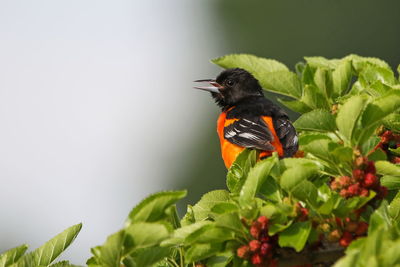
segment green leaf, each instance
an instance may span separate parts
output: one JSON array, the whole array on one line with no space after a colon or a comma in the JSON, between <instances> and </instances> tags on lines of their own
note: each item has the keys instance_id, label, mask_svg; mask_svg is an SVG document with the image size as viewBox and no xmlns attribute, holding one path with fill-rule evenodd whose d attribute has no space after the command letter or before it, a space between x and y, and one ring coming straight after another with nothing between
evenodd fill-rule
<instances>
[{"instance_id":1,"label":"green leaf","mask_svg":"<svg viewBox=\"0 0 400 267\"><path fill-rule=\"evenodd\" d=\"M340 133L344 136L350 144L353 139L353 135L354 129L361 114L366 104L366 100L360 96L353 96L346 101L339 109L336 119L336 123Z\"/></svg>"},{"instance_id":2,"label":"green leaf","mask_svg":"<svg viewBox=\"0 0 400 267\"><path fill-rule=\"evenodd\" d=\"M205 219L208 218L209 214L211 213L211 209L217 204L231 200L230 199L229 192L225 190L214 190L203 195L199 202L192 208L194 215L196 221L200 221Z\"/></svg>"},{"instance_id":3,"label":"green leaf","mask_svg":"<svg viewBox=\"0 0 400 267\"><path fill-rule=\"evenodd\" d=\"M348 90L350 82L351 82L352 74L351 62L348 60L344 60L340 62L332 73L333 87L333 92L335 97L340 96L341 96Z\"/></svg>"},{"instance_id":4,"label":"green leaf","mask_svg":"<svg viewBox=\"0 0 400 267\"><path fill-rule=\"evenodd\" d=\"M131 253L129 257L135 262L135 266L139 267L141 266L145 267L146 266L151 266L154 264L171 255L171 248L165 247L154 246L154 247L145 248L136 250L132 253Z\"/></svg>"},{"instance_id":5,"label":"green leaf","mask_svg":"<svg viewBox=\"0 0 400 267\"><path fill-rule=\"evenodd\" d=\"M305 103L308 106L313 109L322 109L329 110L330 108L329 100L327 98L324 94L320 89L313 85L305 85L303 89L303 94L301 98L301 101Z\"/></svg>"},{"instance_id":6,"label":"green leaf","mask_svg":"<svg viewBox=\"0 0 400 267\"><path fill-rule=\"evenodd\" d=\"M14 263L18 261L23 254L25 253L28 248L28 246L26 245L23 245L16 247L6 251L0 255L0 267L5 267L9 266Z\"/></svg>"},{"instance_id":7,"label":"green leaf","mask_svg":"<svg viewBox=\"0 0 400 267\"><path fill-rule=\"evenodd\" d=\"M362 57L358 55L352 54L351 54L342 59L347 60L351 60L356 73L358 73L363 70L366 66L373 65L388 69L390 69L390 66L384 61L380 59L371 57Z\"/></svg>"},{"instance_id":8,"label":"green leaf","mask_svg":"<svg viewBox=\"0 0 400 267\"><path fill-rule=\"evenodd\" d=\"M238 155L236 159L232 165L229 169L227 175L227 179L226 181L228 189L233 193L239 193L246 179L248 173L251 167L255 165L257 159L256 150L245 149Z\"/></svg>"},{"instance_id":9,"label":"green leaf","mask_svg":"<svg viewBox=\"0 0 400 267\"><path fill-rule=\"evenodd\" d=\"M276 99L285 106L294 111L300 113L305 113L311 111L312 109L304 103L298 100L284 100L280 98Z\"/></svg>"},{"instance_id":10,"label":"green leaf","mask_svg":"<svg viewBox=\"0 0 400 267\"><path fill-rule=\"evenodd\" d=\"M229 54L231 55L226 55L222 57L217 58L210 60L214 63L224 68L242 68L254 74L255 73L266 74L264 73L279 71L288 71L288 68L283 64L275 60L263 58L248 54Z\"/></svg>"},{"instance_id":11,"label":"green leaf","mask_svg":"<svg viewBox=\"0 0 400 267\"><path fill-rule=\"evenodd\" d=\"M224 242L228 240L230 240L234 238L234 234L231 230L224 227L219 227L214 223L210 224L207 224L193 232L185 238L185 244L191 245L201 243L211 243Z\"/></svg>"},{"instance_id":12,"label":"green leaf","mask_svg":"<svg viewBox=\"0 0 400 267\"><path fill-rule=\"evenodd\" d=\"M360 79L368 84L372 84L377 81L379 81L383 83L383 84L392 85L396 83L394 75L391 69L389 68L384 68L376 66L371 65L367 65L361 72L360 75Z\"/></svg>"},{"instance_id":13,"label":"green leaf","mask_svg":"<svg viewBox=\"0 0 400 267\"><path fill-rule=\"evenodd\" d=\"M215 222L218 227L220 227L228 229L235 232L240 235L244 235L243 234L245 230L240 218L239 214L236 212L232 212L230 213L226 213L215 218Z\"/></svg>"},{"instance_id":14,"label":"green leaf","mask_svg":"<svg viewBox=\"0 0 400 267\"><path fill-rule=\"evenodd\" d=\"M378 148L368 156L369 161L370 160L375 161L387 160L387 155L382 149Z\"/></svg>"},{"instance_id":15,"label":"green leaf","mask_svg":"<svg viewBox=\"0 0 400 267\"><path fill-rule=\"evenodd\" d=\"M395 176L400 177L400 166L391 163L387 161L378 161L374 163L378 174L384 175Z\"/></svg>"},{"instance_id":16,"label":"green leaf","mask_svg":"<svg viewBox=\"0 0 400 267\"><path fill-rule=\"evenodd\" d=\"M49 266L50 267L79 267L79 266L71 264L69 261L62 261L55 263Z\"/></svg>"},{"instance_id":17,"label":"green leaf","mask_svg":"<svg viewBox=\"0 0 400 267\"><path fill-rule=\"evenodd\" d=\"M333 69L337 67L339 65L340 61L339 59L330 59L330 60L323 57L304 57L307 63L311 66L316 68L323 67L321 68Z\"/></svg>"},{"instance_id":18,"label":"green leaf","mask_svg":"<svg viewBox=\"0 0 400 267\"><path fill-rule=\"evenodd\" d=\"M14 266L28 266L32 267L41 266L46 266L51 264L67 247L71 244L78 234L82 227L82 224L78 224L68 228L61 233L57 235L43 245L39 248L21 257L19 261Z\"/></svg>"},{"instance_id":19,"label":"green leaf","mask_svg":"<svg viewBox=\"0 0 400 267\"><path fill-rule=\"evenodd\" d=\"M261 185L263 184L272 168L278 161L276 153L274 155L257 163L250 171L247 179L244 184L240 193L239 199L239 203L243 206L250 207L252 202L258 191Z\"/></svg>"},{"instance_id":20,"label":"green leaf","mask_svg":"<svg viewBox=\"0 0 400 267\"><path fill-rule=\"evenodd\" d=\"M398 132L400 132L400 114L391 114L384 119L383 123L385 127L391 130Z\"/></svg>"},{"instance_id":21,"label":"green leaf","mask_svg":"<svg viewBox=\"0 0 400 267\"><path fill-rule=\"evenodd\" d=\"M367 141L362 144L361 149L362 154L366 155L370 152L377 146L380 141L380 138L376 136L371 136Z\"/></svg>"},{"instance_id":22,"label":"green leaf","mask_svg":"<svg viewBox=\"0 0 400 267\"><path fill-rule=\"evenodd\" d=\"M392 90L387 94L375 100L367 105L361 119L363 132L359 138L359 142L361 143L369 138L370 133L377 127L384 117L386 117L400 108L400 90Z\"/></svg>"},{"instance_id":23,"label":"green leaf","mask_svg":"<svg viewBox=\"0 0 400 267\"><path fill-rule=\"evenodd\" d=\"M332 95L333 87L332 75L332 71L327 69L321 68L317 68L314 75L314 81L316 85L327 99L330 99ZM327 105L330 106L330 105L331 104Z\"/></svg>"},{"instance_id":24,"label":"green leaf","mask_svg":"<svg viewBox=\"0 0 400 267\"><path fill-rule=\"evenodd\" d=\"M311 230L311 223L308 221L304 222L298 222L293 224L288 228L279 234L279 245L282 247L290 247L294 248L297 252L300 252L304 247L310 234Z\"/></svg>"},{"instance_id":25,"label":"green leaf","mask_svg":"<svg viewBox=\"0 0 400 267\"><path fill-rule=\"evenodd\" d=\"M395 149L389 148L389 151L393 154L397 156L400 156L400 147L398 147Z\"/></svg>"},{"instance_id":26,"label":"green leaf","mask_svg":"<svg viewBox=\"0 0 400 267\"><path fill-rule=\"evenodd\" d=\"M381 180L381 185L386 187L390 190L399 190L400 188L400 177L398 176L392 176L386 175L382 177L381 176L380 182Z\"/></svg>"},{"instance_id":27,"label":"green leaf","mask_svg":"<svg viewBox=\"0 0 400 267\"><path fill-rule=\"evenodd\" d=\"M88 260L87 265L91 266L90 262L94 260L99 266L108 267L120 267L124 240L125 236L125 232L121 230L118 232L109 236L106 241L102 246L95 247L90 250L94 256L94 257Z\"/></svg>"},{"instance_id":28,"label":"green leaf","mask_svg":"<svg viewBox=\"0 0 400 267\"><path fill-rule=\"evenodd\" d=\"M152 195L146 198L139 203L130 213L127 220L126 224L128 225L135 222L153 222L158 220L165 216L165 210L176 203L179 200L185 197L187 193L186 191L167 191L165 192L160 192Z\"/></svg>"},{"instance_id":29,"label":"green leaf","mask_svg":"<svg viewBox=\"0 0 400 267\"><path fill-rule=\"evenodd\" d=\"M185 254L185 258L186 262L195 262L203 259L208 258L218 253L222 247L221 244L215 243L209 243L207 244L195 244L188 249Z\"/></svg>"},{"instance_id":30,"label":"green leaf","mask_svg":"<svg viewBox=\"0 0 400 267\"><path fill-rule=\"evenodd\" d=\"M126 239L129 239L129 247L126 249L130 250L140 248L150 247L158 244L162 241L169 237L170 231L169 227L164 224L160 223L155 223L137 222L139 223L134 223L125 229Z\"/></svg>"},{"instance_id":31,"label":"green leaf","mask_svg":"<svg viewBox=\"0 0 400 267\"><path fill-rule=\"evenodd\" d=\"M220 202L222 203L218 203L212 207L211 212L218 214L222 214L227 213L234 212L239 210L239 208L237 204L233 202Z\"/></svg>"},{"instance_id":32,"label":"green leaf","mask_svg":"<svg viewBox=\"0 0 400 267\"><path fill-rule=\"evenodd\" d=\"M302 90L301 83L298 77L295 73L288 71L275 71L277 72L265 73L260 77L258 79L261 85L265 90L287 96L292 97L296 99L300 99L302 95Z\"/></svg>"},{"instance_id":33,"label":"green leaf","mask_svg":"<svg viewBox=\"0 0 400 267\"><path fill-rule=\"evenodd\" d=\"M326 132L324 131L332 132L336 130L335 120L332 114L329 112L325 110L314 110L304 114L294 122L294 125L297 130L312 131L317 131Z\"/></svg>"},{"instance_id":34,"label":"green leaf","mask_svg":"<svg viewBox=\"0 0 400 267\"><path fill-rule=\"evenodd\" d=\"M209 221L200 221L177 229L174 231L171 237L161 242L161 246L181 245L184 244L186 238L193 233L204 227L206 227L211 224L213 223Z\"/></svg>"},{"instance_id":35,"label":"green leaf","mask_svg":"<svg viewBox=\"0 0 400 267\"><path fill-rule=\"evenodd\" d=\"M208 259L207 258L206 266L209 267L226 267L231 262L233 257L233 253L229 251L222 254L219 254Z\"/></svg>"},{"instance_id":36,"label":"green leaf","mask_svg":"<svg viewBox=\"0 0 400 267\"><path fill-rule=\"evenodd\" d=\"M293 195L300 200L309 202L316 205L317 193L317 188L310 182L307 180L317 173L319 169L313 164L305 164L303 165L299 165L295 167L287 169L282 175L280 182L281 187L285 190Z\"/></svg>"}]
</instances>

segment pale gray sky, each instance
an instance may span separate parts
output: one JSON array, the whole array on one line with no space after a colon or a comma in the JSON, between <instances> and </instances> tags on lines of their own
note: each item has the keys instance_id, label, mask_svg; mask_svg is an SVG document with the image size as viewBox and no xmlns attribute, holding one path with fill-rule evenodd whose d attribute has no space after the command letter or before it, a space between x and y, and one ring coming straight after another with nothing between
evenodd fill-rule
<instances>
[{"instance_id":1,"label":"pale gray sky","mask_svg":"<svg viewBox=\"0 0 400 267\"><path fill-rule=\"evenodd\" d=\"M116 1L48 0L1 0L0 5L0 211L0 251L25 243L34 248L73 223L83 222L84 226L76 241L63 257L82 265L89 256L89 249L104 242L107 236L121 227L130 209L149 193L172 188L173 167L186 162L179 149L189 143L200 129L195 122L216 111L208 96L191 89L193 79L212 77L220 70L208 63L208 59L222 54L212 29L210 11L204 1L144 1L120 0ZM194 110L191 122L187 109Z\"/></svg>"}]
</instances>

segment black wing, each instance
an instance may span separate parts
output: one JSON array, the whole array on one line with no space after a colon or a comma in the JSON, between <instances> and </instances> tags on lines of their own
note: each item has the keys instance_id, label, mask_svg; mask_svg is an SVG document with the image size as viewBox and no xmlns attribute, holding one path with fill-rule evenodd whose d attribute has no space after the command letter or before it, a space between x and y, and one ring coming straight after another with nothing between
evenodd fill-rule
<instances>
[{"instance_id":1,"label":"black wing","mask_svg":"<svg viewBox=\"0 0 400 267\"><path fill-rule=\"evenodd\" d=\"M297 151L298 149L298 139L296 131L294 127L290 121L288 119L284 118L280 118L275 121L274 126L277 135L283 147L284 153L284 157L290 157L294 155Z\"/></svg>"},{"instance_id":2,"label":"black wing","mask_svg":"<svg viewBox=\"0 0 400 267\"><path fill-rule=\"evenodd\" d=\"M273 141L273 137L266 123L262 119L261 117L253 117L251 118L242 118L229 125L224 128L224 137L230 142L238 145L243 147L259 149L260 150L271 151L275 149L270 142Z\"/></svg>"}]
</instances>

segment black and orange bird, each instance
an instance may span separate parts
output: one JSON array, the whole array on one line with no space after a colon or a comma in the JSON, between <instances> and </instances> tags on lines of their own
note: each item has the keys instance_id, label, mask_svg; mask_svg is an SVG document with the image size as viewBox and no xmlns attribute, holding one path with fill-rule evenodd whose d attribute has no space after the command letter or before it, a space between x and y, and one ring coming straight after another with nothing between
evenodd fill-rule
<instances>
[{"instance_id":1,"label":"black and orange bird","mask_svg":"<svg viewBox=\"0 0 400 267\"><path fill-rule=\"evenodd\" d=\"M246 148L255 149L260 151L259 156L260 159L271 156L273 152L277 152L280 157L290 157L294 155L298 148L298 140L296 131L283 109L264 97L263 91L257 79L247 71L239 68L228 69L219 74L216 79L210 79L198 80L194 82L207 82L212 86L196 87L194 88L209 91L217 104L222 110L217 122L217 130L220 141L222 157L227 168L229 168L235 160L238 155Z\"/></svg>"}]
</instances>

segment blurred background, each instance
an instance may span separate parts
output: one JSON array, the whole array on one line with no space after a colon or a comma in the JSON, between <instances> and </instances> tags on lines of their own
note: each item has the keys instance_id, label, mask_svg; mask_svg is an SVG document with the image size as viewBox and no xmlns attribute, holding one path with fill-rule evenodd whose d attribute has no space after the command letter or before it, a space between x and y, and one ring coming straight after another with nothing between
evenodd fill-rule
<instances>
[{"instance_id":1,"label":"blurred background","mask_svg":"<svg viewBox=\"0 0 400 267\"><path fill-rule=\"evenodd\" d=\"M90 248L103 243L107 236L120 228L132 207L149 194L160 190L189 189L189 196L179 205L180 213L184 213L186 205L195 203L204 192L225 187L225 169L219 154L219 142L215 131L216 121L219 111L207 93L192 89L194 79L215 77L221 70L209 63L209 59L231 53L250 53L279 60L291 68L305 56L341 57L351 53L382 58L395 69L400 61L400 1L355 0L241 1L237 0L199 1L176 0L164 1L139 1L117 0L113 1L51 0L1 0L0 6L0 252L23 243L35 248L70 225L83 222L83 229L75 242L61 258L83 265L90 254Z\"/></svg>"}]
</instances>

